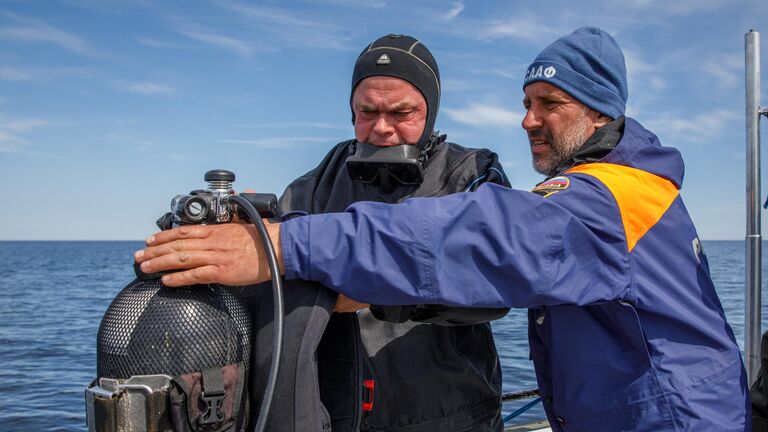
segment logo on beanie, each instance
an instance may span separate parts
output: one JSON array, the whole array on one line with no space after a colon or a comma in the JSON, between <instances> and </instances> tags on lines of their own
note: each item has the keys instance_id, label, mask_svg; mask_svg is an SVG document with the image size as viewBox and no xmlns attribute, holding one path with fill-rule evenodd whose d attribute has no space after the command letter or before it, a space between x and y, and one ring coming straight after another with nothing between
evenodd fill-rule
<instances>
[{"instance_id":1,"label":"logo on beanie","mask_svg":"<svg viewBox=\"0 0 768 432\"><path fill-rule=\"evenodd\" d=\"M537 67L536 66L532 67L528 70L526 74L525 81L528 81L532 79L541 78L551 78L556 75L557 72L555 66L549 66L545 68L541 65Z\"/></svg>"},{"instance_id":2,"label":"logo on beanie","mask_svg":"<svg viewBox=\"0 0 768 432\"><path fill-rule=\"evenodd\" d=\"M382 54L378 59L376 62L377 65L387 65L391 63L391 60L387 54Z\"/></svg>"}]
</instances>

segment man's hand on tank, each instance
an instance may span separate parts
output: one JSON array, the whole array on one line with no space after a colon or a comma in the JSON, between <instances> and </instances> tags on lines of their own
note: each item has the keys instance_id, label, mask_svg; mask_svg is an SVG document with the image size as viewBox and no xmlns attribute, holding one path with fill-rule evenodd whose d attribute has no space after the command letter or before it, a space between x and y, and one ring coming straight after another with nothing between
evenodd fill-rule
<instances>
[{"instance_id":1,"label":"man's hand on tank","mask_svg":"<svg viewBox=\"0 0 768 432\"><path fill-rule=\"evenodd\" d=\"M159 232L150 237L146 241L148 247L135 253L135 259L146 273L174 270L179 270L163 276L162 281L166 286L175 287L195 284L214 283L237 286L257 283L269 280L270 274L265 254L255 227L241 224L224 224L220 225L192 225ZM281 270L283 266L281 249L279 242L279 224L266 224L276 250Z\"/></svg>"}]
</instances>

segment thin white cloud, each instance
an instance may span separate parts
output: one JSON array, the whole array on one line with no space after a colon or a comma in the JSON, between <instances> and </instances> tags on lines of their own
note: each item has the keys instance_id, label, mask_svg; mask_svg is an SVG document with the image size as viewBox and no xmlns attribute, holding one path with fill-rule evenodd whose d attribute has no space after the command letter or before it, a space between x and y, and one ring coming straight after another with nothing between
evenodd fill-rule
<instances>
[{"instance_id":1,"label":"thin white cloud","mask_svg":"<svg viewBox=\"0 0 768 432\"><path fill-rule=\"evenodd\" d=\"M509 168L522 166L522 164L517 160L510 160L512 159L508 160L500 161L500 163L505 169L509 169Z\"/></svg>"},{"instance_id":2,"label":"thin white cloud","mask_svg":"<svg viewBox=\"0 0 768 432\"><path fill-rule=\"evenodd\" d=\"M662 117L653 118L644 122L647 127L657 133L664 143L668 137L676 141L686 141L696 143L710 142L723 134L726 128L738 121L742 118L741 114L736 112L725 110L716 110L692 116L688 115L666 115Z\"/></svg>"},{"instance_id":3,"label":"thin white cloud","mask_svg":"<svg viewBox=\"0 0 768 432\"><path fill-rule=\"evenodd\" d=\"M456 122L477 127L497 127L506 128L519 126L522 119L522 114L495 104L470 103L467 107L460 109L455 109L447 108L443 109L447 116Z\"/></svg>"},{"instance_id":4,"label":"thin white cloud","mask_svg":"<svg viewBox=\"0 0 768 432\"><path fill-rule=\"evenodd\" d=\"M17 153L21 150L22 146L20 139L13 135L0 129L0 153Z\"/></svg>"},{"instance_id":5,"label":"thin white cloud","mask_svg":"<svg viewBox=\"0 0 768 432\"><path fill-rule=\"evenodd\" d=\"M519 2L511 3L506 7L502 5L493 8L493 14L476 19L463 19L460 23L444 30L461 37L492 41L499 39L513 39L534 43L542 47L547 43L567 34L579 27L587 25L598 25L615 36L620 36L623 31L652 27L656 28L677 25L670 20L691 15L701 15L728 8L733 8L733 0L682 0L678 1L660 0L629 0L625 2L618 2L611 0L591 0L577 8L565 7L557 3L544 3L528 6Z\"/></svg>"},{"instance_id":6,"label":"thin white cloud","mask_svg":"<svg viewBox=\"0 0 768 432\"><path fill-rule=\"evenodd\" d=\"M175 49L188 48L183 45L176 43L164 41L156 39L137 36L139 37L134 37L135 41L147 47L164 49L168 48Z\"/></svg>"},{"instance_id":7,"label":"thin white cloud","mask_svg":"<svg viewBox=\"0 0 768 432\"><path fill-rule=\"evenodd\" d=\"M251 59L256 52L256 48L246 41L229 36L214 33L214 32L197 28L187 28L178 28L179 33L198 41L228 51L232 52L241 57L247 59Z\"/></svg>"},{"instance_id":8,"label":"thin white cloud","mask_svg":"<svg viewBox=\"0 0 768 432\"><path fill-rule=\"evenodd\" d=\"M512 38L527 41L534 41L539 42L543 40L553 40L558 37L565 35L568 31L555 25L551 22L545 23L541 21L542 17L532 16L518 16L504 20L491 20L484 25L477 27L481 30L469 34L478 34L481 39L493 40L503 38Z\"/></svg>"},{"instance_id":9,"label":"thin white cloud","mask_svg":"<svg viewBox=\"0 0 768 432\"><path fill-rule=\"evenodd\" d=\"M464 3L460 1L458 2L454 2L451 8L443 17L445 20L450 21L456 18L465 8Z\"/></svg>"},{"instance_id":10,"label":"thin white cloud","mask_svg":"<svg viewBox=\"0 0 768 432\"><path fill-rule=\"evenodd\" d=\"M0 64L0 80L7 81L37 81L50 79L69 78L75 78L90 79L98 74L94 69L87 67L46 67L42 68L38 67L33 67L6 65Z\"/></svg>"},{"instance_id":11,"label":"thin white cloud","mask_svg":"<svg viewBox=\"0 0 768 432\"><path fill-rule=\"evenodd\" d=\"M0 65L0 80L11 81L25 81L32 80L33 76L29 72L19 69L7 66Z\"/></svg>"},{"instance_id":12,"label":"thin white cloud","mask_svg":"<svg viewBox=\"0 0 768 432\"><path fill-rule=\"evenodd\" d=\"M261 149L281 149L301 147L313 143L334 143L338 141L338 138L303 137L273 137L271 138L247 139L218 139L219 142L227 144L235 144L251 146Z\"/></svg>"},{"instance_id":13,"label":"thin white cloud","mask_svg":"<svg viewBox=\"0 0 768 432\"><path fill-rule=\"evenodd\" d=\"M665 0L626 0L620 3L622 8L644 11L658 15L668 15L675 16L697 14L719 9L723 7L734 7L732 0L677 0L673 1Z\"/></svg>"},{"instance_id":14,"label":"thin white cloud","mask_svg":"<svg viewBox=\"0 0 768 432\"><path fill-rule=\"evenodd\" d=\"M648 91L658 92L664 90L668 85L667 81L662 74L659 73L660 67L652 65L643 58L639 51L627 47L623 48L627 73L628 87L630 94L640 93L648 96Z\"/></svg>"},{"instance_id":15,"label":"thin white cloud","mask_svg":"<svg viewBox=\"0 0 768 432\"><path fill-rule=\"evenodd\" d=\"M386 7L389 5L389 2L385 0L370 0L366 1L354 0L313 0L309 3L322 3L341 6L346 7L369 8L374 8L378 9Z\"/></svg>"},{"instance_id":16,"label":"thin white cloud","mask_svg":"<svg viewBox=\"0 0 768 432\"><path fill-rule=\"evenodd\" d=\"M170 154L166 156L166 159L174 161L182 161L191 159L189 154Z\"/></svg>"},{"instance_id":17,"label":"thin white cloud","mask_svg":"<svg viewBox=\"0 0 768 432\"><path fill-rule=\"evenodd\" d=\"M124 92L149 96L166 96L174 94L177 90L173 87L168 85L160 84L150 81L129 81L107 80L107 85L116 90Z\"/></svg>"},{"instance_id":18,"label":"thin white cloud","mask_svg":"<svg viewBox=\"0 0 768 432\"><path fill-rule=\"evenodd\" d=\"M248 124L236 124L232 127L261 129L274 128L314 128L321 129L344 130L351 130L352 125L344 126L337 124L318 122L276 122L274 123Z\"/></svg>"},{"instance_id":19,"label":"thin white cloud","mask_svg":"<svg viewBox=\"0 0 768 432\"><path fill-rule=\"evenodd\" d=\"M134 93L153 96L156 95L167 95L172 94L176 91L173 87L162 85L147 81L141 81L143 82L138 82L127 84L123 87L124 90L129 92Z\"/></svg>"},{"instance_id":20,"label":"thin white cloud","mask_svg":"<svg viewBox=\"0 0 768 432\"><path fill-rule=\"evenodd\" d=\"M743 55L730 53L728 54L712 55L709 59L704 60L700 70L714 79L716 83L726 88L732 89L737 87L741 84L743 79L744 62Z\"/></svg>"},{"instance_id":21,"label":"thin white cloud","mask_svg":"<svg viewBox=\"0 0 768 432\"><path fill-rule=\"evenodd\" d=\"M93 54L93 51L86 41L77 36L66 32L40 21L30 19L8 12L2 14L17 24L15 25L0 27L0 39L9 41L35 43L49 43L80 54Z\"/></svg>"},{"instance_id":22,"label":"thin white cloud","mask_svg":"<svg viewBox=\"0 0 768 432\"><path fill-rule=\"evenodd\" d=\"M486 53L478 52L456 51L445 51L440 53L440 62L450 69L458 71L461 73L455 73L453 77L464 80L469 78L465 75L475 75L492 76L515 80L514 82L521 82L526 70L532 58L527 58L523 59L516 57L513 52L509 56L505 53L489 57ZM482 82L473 82L472 85L476 87L479 84L488 82L488 78L482 78ZM446 82L452 78L444 78Z\"/></svg>"},{"instance_id":23,"label":"thin white cloud","mask_svg":"<svg viewBox=\"0 0 768 432\"><path fill-rule=\"evenodd\" d=\"M38 119L16 119L12 120L0 120L0 129L3 129L17 131L25 131L45 127L51 124L49 121Z\"/></svg>"},{"instance_id":24,"label":"thin white cloud","mask_svg":"<svg viewBox=\"0 0 768 432\"><path fill-rule=\"evenodd\" d=\"M639 52L635 50L630 48L624 47L622 50L624 54L627 72L629 76L645 74L645 73L653 70L653 66L651 66L648 62L644 60Z\"/></svg>"},{"instance_id":25,"label":"thin white cloud","mask_svg":"<svg viewBox=\"0 0 768 432\"><path fill-rule=\"evenodd\" d=\"M106 135L107 140L116 142L117 143L130 145L134 150L141 151L147 151L157 147L157 143L155 141L138 138L133 137L124 135L117 133L110 133Z\"/></svg>"},{"instance_id":26,"label":"thin white cloud","mask_svg":"<svg viewBox=\"0 0 768 432\"><path fill-rule=\"evenodd\" d=\"M224 3L222 6L236 13L240 16L248 20L250 25L258 28L269 33L276 38L278 43L299 46L348 51L354 51L358 49L349 45L350 39L346 34L351 33L350 27L335 24L339 17L330 17L333 19L310 19L302 17L300 12L293 10L286 10L275 8L270 8L260 5L253 5L249 3Z\"/></svg>"},{"instance_id":27,"label":"thin white cloud","mask_svg":"<svg viewBox=\"0 0 768 432\"><path fill-rule=\"evenodd\" d=\"M650 87L655 91L660 91L664 90L668 87L667 82L664 78L656 76L652 77L650 77L649 82Z\"/></svg>"},{"instance_id":28,"label":"thin white cloud","mask_svg":"<svg viewBox=\"0 0 768 432\"><path fill-rule=\"evenodd\" d=\"M59 2L72 6L92 11L115 14L121 13L122 9L129 8L140 5L143 3L152 3L142 0L133 0L129 1L121 0L59 0Z\"/></svg>"},{"instance_id":29,"label":"thin white cloud","mask_svg":"<svg viewBox=\"0 0 768 432\"><path fill-rule=\"evenodd\" d=\"M50 126L52 122L43 119L27 118L12 118L0 117L0 153L21 153L27 145L24 134L32 131Z\"/></svg>"},{"instance_id":30,"label":"thin white cloud","mask_svg":"<svg viewBox=\"0 0 768 432\"><path fill-rule=\"evenodd\" d=\"M643 84L643 91L650 89L657 90L668 90L672 83L682 79L686 85L695 86L701 93L710 93L715 89L728 92L735 91L742 86L744 65L743 52L738 51L718 50L705 42L701 44L690 45L674 50L665 51L660 53L647 53L646 56L655 60L653 65L643 62L642 68L634 68L631 61L640 57L635 50L624 49L625 55L630 76L630 89L634 80ZM659 78L665 82L663 86L654 85Z\"/></svg>"},{"instance_id":31,"label":"thin white cloud","mask_svg":"<svg viewBox=\"0 0 768 432\"><path fill-rule=\"evenodd\" d=\"M441 82L443 92L452 92L469 91L477 89L477 84L469 80L447 79L443 79Z\"/></svg>"}]
</instances>

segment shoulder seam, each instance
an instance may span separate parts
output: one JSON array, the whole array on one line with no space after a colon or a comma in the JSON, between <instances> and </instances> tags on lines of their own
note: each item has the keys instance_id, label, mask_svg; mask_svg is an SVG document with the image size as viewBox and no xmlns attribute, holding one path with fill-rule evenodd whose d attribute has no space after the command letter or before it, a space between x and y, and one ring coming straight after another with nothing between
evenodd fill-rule
<instances>
[{"instance_id":1,"label":"shoulder seam","mask_svg":"<svg viewBox=\"0 0 768 432\"><path fill-rule=\"evenodd\" d=\"M625 234L628 251L632 251L637 243L666 213L679 194L678 190L672 182L655 174L636 168L614 164L598 162L580 165L565 172L565 174L583 174L594 178L601 182L613 196L619 211Z\"/></svg>"}]
</instances>

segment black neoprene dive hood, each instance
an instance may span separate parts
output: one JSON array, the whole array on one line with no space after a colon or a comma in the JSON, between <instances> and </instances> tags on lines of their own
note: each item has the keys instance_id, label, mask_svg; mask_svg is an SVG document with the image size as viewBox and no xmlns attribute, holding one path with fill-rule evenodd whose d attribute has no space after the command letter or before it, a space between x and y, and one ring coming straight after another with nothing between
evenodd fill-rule
<instances>
[{"instance_id":1,"label":"black neoprene dive hood","mask_svg":"<svg viewBox=\"0 0 768 432\"><path fill-rule=\"evenodd\" d=\"M361 52L356 61L353 72L350 99L350 107L352 108L352 98L356 88L363 79L374 76L388 76L402 79L414 85L422 94L426 100L428 112L424 131L417 144L419 148L424 148L433 132L440 101L440 78L438 66L433 56L426 46L412 36L391 34L381 37L372 43ZM354 110L352 109L352 124L355 120Z\"/></svg>"},{"instance_id":2,"label":"black neoprene dive hood","mask_svg":"<svg viewBox=\"0 0 768 432\"><path fill-rule=\"evenodd\" d=\"M372 183L380 173L385 172L399 183L409 185L421 183L423 166L437 140L434 128L440 100L440 78L437 64L433 56L426 46L411 36L391 34L378 39L365 48L357 58L353 72L350 99L350 107L352 111L352 124L356 123L352 101L355 90L363 79L375 76L388 76L402 79L417 87L427 102L427 117L424 130L416 145L417 153L411 145L404 145L389 147L378 147L365 143L357 143L347 162L348 171L352 180L365 183Z\"/></svg>"}]
</instances>

